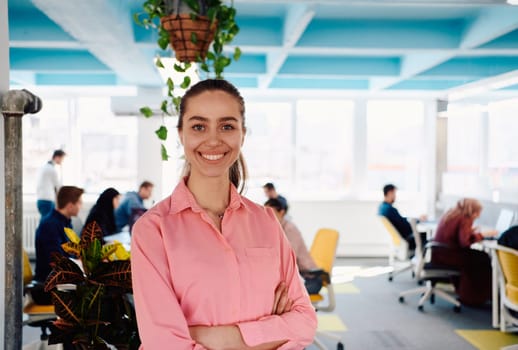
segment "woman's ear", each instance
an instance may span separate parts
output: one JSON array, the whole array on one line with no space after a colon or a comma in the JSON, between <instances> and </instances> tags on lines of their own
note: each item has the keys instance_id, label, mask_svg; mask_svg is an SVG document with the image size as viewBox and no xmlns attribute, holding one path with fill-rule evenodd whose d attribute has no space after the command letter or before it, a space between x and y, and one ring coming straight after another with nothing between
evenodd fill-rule
<instances>
[{"instance_id":1,"label":"woman's ear","mask_svg":"<svg viewBox=\"0 0 518 350\"><path fill-rule=\"evenodd\" d=\"M242 137L241 146L243 146L245 138L246 133L247 131L246 127L243 127L243 133Z\"/></svg>"},{"instance_id":2,"label":"woman's ear","mask_svg":"<svg viewBox=\"0 0 518 350\"><path fill-rule=\"evenodd\" d=\"M182 145L183 147L183 133L182 129L177 128L178 137L180 142Z\"/></svg>"}]
</instances>

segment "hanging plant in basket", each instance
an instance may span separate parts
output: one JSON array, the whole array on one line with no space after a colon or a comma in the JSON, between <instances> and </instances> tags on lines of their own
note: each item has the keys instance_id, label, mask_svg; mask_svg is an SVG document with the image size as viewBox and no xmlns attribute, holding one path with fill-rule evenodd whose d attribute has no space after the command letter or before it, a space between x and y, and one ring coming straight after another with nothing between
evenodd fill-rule
<instances>
[{"instance_id":1,"label":"hanging plant in basket","mask_svg":"<svg viewBox=\"0 0 518 350\"><path fill-rule=\"evenodd\" d=\"M241 54L240 48L236 47L232 53L225 52L224 47L232 42L240 30L235 21L236 11L231 1L228 5L223 0L147 0L142 4L143 12L134 14L134 21L148 29L158 29L158 47L165 51L170 44L174 52L176 59L179 63L174 64L173 68L181 77L179 81L175 81L170 77L166 80L167 96L160 104L160 112L163 118L166 116L177 115L183 91L189 88L191 84L191 78L189 74L195 64L198 74L208 78L222 79L224 69L231 64L233 60L238 60ZM164 122L156 132L158 138L162 141L167 140L167 129ZM139 110L146 118L155 115L152 108L145 106ZM155 61L156 66L163 69L164 65L159 54ZM167 160L169 156L165 147L162 142L162 159Z\"/></svg>"}]
</instances>

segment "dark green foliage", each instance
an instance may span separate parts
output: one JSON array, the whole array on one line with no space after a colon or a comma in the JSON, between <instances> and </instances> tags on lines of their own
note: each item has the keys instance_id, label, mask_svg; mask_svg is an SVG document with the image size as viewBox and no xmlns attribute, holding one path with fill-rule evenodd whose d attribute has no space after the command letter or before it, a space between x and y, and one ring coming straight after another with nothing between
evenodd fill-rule
<instances>
[{"instance_id":1,"label":"dark green foliage","mask_svg":"<svg viewBox=\"0 0 518 350\"><path fill-rule=\"evenodd\" d=\"M54 323L48 344L64 343L66 349L84 349L97 350L108 349L107 343L121 350L137 349L140 343L132 300L131 269L130 260L116 260L112 261L107 258L113 254L114 248L107 245L102 246L102 232L96 222L92 222L83 229L79 246L79 257L83 270L73 261L67 257L59 254L52 254L52 270L45 284L45 290L51 292L56 314L59 318Z\"/></svg>"}]
</instances>

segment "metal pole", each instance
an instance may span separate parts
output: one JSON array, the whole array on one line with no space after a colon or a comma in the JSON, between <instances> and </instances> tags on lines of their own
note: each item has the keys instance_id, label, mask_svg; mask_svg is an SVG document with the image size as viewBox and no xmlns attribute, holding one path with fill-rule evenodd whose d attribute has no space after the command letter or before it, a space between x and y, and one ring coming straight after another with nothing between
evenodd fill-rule
<instances>
[{"instance_id":1,"label":"metal pole","mask_svg":"<svg viewBox=\"0 0 518 350\"><path fill-rule=\"evenodd\" d=\"M4 337L6 350L20 350L22 346L22 312L23 286L22 255L22 143L22 115L4 114L5 126L4 130L5 154L5 318Z\"/></svg>"},{"instance_id":2,"label":"metal pole","mask_svg":"<svg viewBox=\"0 0 518 350\"><path fill-rule=\"evenodd\" d=\"M21 350L23 341L22 330L23 275L22 250L22 219L23 211L22 204L23 200L22 193L22 116L27 113L38 113L41 109L41 99L26 90L11 90L1 97L0 106L1 111L4 117L4 146L5 156L4 161L5 175L5 289L4 312L5 316L4 333L4 350Z\"/></svg>"}]
</instances>

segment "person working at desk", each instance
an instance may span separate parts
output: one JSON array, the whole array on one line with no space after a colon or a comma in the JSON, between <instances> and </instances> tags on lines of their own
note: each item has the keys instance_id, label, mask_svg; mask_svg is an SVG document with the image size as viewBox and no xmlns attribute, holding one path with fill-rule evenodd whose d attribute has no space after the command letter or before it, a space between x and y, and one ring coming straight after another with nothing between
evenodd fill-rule
<instances>
[{"instance_id":1,"label":"person working at desk","mask_svg":"<svg viewBox=\"0 0 518 350\"><path fill-rule=\"evenodd\" d=\"M269 182L262 187L267 198L270 199L277 199L282 205L283 207L287 212L288 208L288 204L287 199L283 196L277 193L276 189L273 183Z\"/></svg>"},{"instance_id":2,"label":"person working at desk","mask_svg":"<svg viewBox=\"0 0 518 350\"><path fill-rule=\"evenodd\" d=\"M52 269L50 265L51 257L51 253L56 252L67 256L61 245L69 240L64 231L64 227L72 228L71 221L71 217L77 216L82 205L82 199L83 189L72 186L62 186L57 193L57 209L54 209L41 220L35 234L36 263L34 280L42 284L44 283ZM50 294L44 292L42 287L41 291L31 290L31 295L36 304L51 304L51 299Z\"/></svg>"},{"instance_id":3,"label":"person working at desk","mask_svg":"<svg viewBox=\"0 0 518 350\"><path fill-rule=\"evenodd\" d=\"M387 218L396 229L404 240L407 241L409 250L414 251L416 247L415 239L414 237L412 228L408 220L404 217L402 217L398 211L393 205L396 200L396 192L397 188L392 184L388 184L383 187L384 200L380 205L378 210L378 214ZM425 242L426 240L426 235L422 234L423 238L422 241Z\"/></svg>"},{"instance_id":4,"label":"person working at desk","mask_svg":"<svg viewBox=\"0 0 518 350\"><path fill-rule=\"evenodd\" d=\"M109 188L103 191L90 211L88 216L85 222L85 226L93 221L97 222L103 233L103 237L115 234L117 232L116 227L114 212L119 205L120 198L120 194L115 188Z\"/></svg>"},{"instance_id":5,"label":"person working at desk","mask_svg":"<svg viewBox=\"0 0 518 350\"><path fill-rule=\"evenodd\" d=\"M146 209L144 205L144 200L151 198L154 185L148 181L143 181L139 187L138 193L134 191L126 193L126 194L118 207L115 211L115 220L118 233L127 225L131 226L134 222L136 216L140 217Z\"/></svg>"},{"instance_id":6,"label":"person working at desk","mask_svg":"<svg viewBox=\"0 0 518 350\"><path fill-rule=\"evenodd\" d=\"M283 204L279 199L271 198L265 202L264 206L272 208L284 231L295 253L297 260L299 271L304 278L306 288L310 294L317 294L322 287L322 279L316 274L310 272L319 270L319 268L310 255L300 231L292 221L286 219L286 211L283 206Z\"/></svg>"},{"instance_id":7,"label":"person working at desk","mask_svg":"<svg viewBox=\"0 0 518 350\"><path fill-rule=\"evenodd\" d=\"M499 238L498 239L498 244L504 246L517 250L518 250L518 225L509 228L501 234Z\"/></svg>"},{"instance_id":8,"label":"person working at desk","mask_svg":"<svg viewBox=\"0 0 518 350\"><path fill-rule=\"evenodd\" d=\"M473 225L474 221L480 216L482 209L481 203L477 199L466 198L458 201L455 207L449 210L441 217L435 233L434 241L444 244L446 247L434 249L432 255L432 262L460 270L460 279L454 282L461 303L468 305L481 305L491 298L491 264L489 256L483 251L469 248L473 243L481 241L485 237L494 237L497 233L496 229L481 233Z\"/></svg>"}]
</instances>

